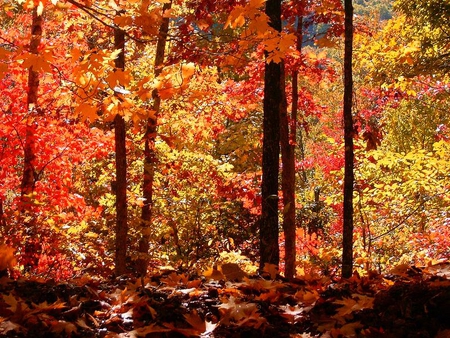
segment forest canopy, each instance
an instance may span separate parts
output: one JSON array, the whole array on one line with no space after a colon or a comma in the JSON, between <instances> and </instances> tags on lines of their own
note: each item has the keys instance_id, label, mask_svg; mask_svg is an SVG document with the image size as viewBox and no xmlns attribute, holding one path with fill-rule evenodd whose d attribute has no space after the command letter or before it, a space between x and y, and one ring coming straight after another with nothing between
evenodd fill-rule
<instances>
[{"instance_id":1,"label":"forest canopy","mask_svg":"<svg viewBox=\"0 0 450 338\"><path fill-rule=\"evenodd\" d=\"M279 273L294 276L339 276L342 260L344 153L343 105L344 11L341 1L282 1L277 26L268 0L215 2L207 0L115 1L1 1L0 20L0 162L0 200L1 268L9 267L13 276L36 276L61 280L83 275L144 274L164 266L203 273L216 264L236 263L249 274L272 268L257 264L265 243L265 203L271 198L270 210L274 209L276 250L280 249ZM371 271L384 272L400 264L425 265L449 258L449 79L448 6L440 1L357 1L353 1L353 104L354 182L352 186L354 271L363 274ZM265 142L278 129L280 139L271 145L281 152L276 157L275 190L264 196ZM280 125L265 124L268 94L280 88ZM278 67L277 85L268 91L267 74L271 67Z\"/></svg>"}]
</instances>

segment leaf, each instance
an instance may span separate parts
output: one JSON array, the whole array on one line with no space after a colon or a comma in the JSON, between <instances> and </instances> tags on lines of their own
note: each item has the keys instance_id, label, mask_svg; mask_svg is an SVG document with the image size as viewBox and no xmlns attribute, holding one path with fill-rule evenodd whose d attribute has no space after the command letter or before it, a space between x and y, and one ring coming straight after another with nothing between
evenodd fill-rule
<instances>
[{"instance_id":1,"label":"leaf","mask_svg":"<svg viewBox=\"0 0 450 338\"><path fill-rule=\"evenodd\" d=\"M278 273L278 266L274 264L265 263L264 266L263 271L269 274L270 278L273 280L275 279Z\"/></svg>"},{"instance_id":2,"label":"leaf","mask_svg":"<svg viewBox=\"0 0 450 338\"><path fill-rule=\"evenodd\" d=\"M2 297L4 301L9 307L12 312L15 313L17 309L18 302L16 298L11 294L7 294L9 295L3 295Z\"/></svg>"},{"instance_id":3,"label":"leaf","mask_svg":"<svg viewBox=\"0 0 450 338\"><path fill-rule=\"evenodd\" d=\"M44 72L51 73L51 66L47 59L41 55L37 55L30 53L23 56L23 61L22 66L25 68L33 68L34 71L39 72Z\"/></svg>"},{"instance_id":4,"label":"leaf","mask_svg":"<svg viewBox=\"0 0 450 338\"><path fill-rule=\"evenodd\" d=\"M238 264L232 263L225 263L220 266L221 271L222 273L228 281L242 281L243 277L247 277L247 274L240 268Z\"/></svg>"},{"instance_id":5,"label":"leaf","mask_svg":"<svg viewBox=\"0 0 450 338\"><path fill-rule=\"evenodd\" d=\"M244 7L240 6L235 6L228 17L226 22L225 24L225 28L236 28L241 27L245 24Z\"/></svg>"},{"instance_id":6,"label":"leaf","mask_svg":"<svg viewBox=\"0 0 450 338\"><path fill-rule=\"evenodd\" d=\"M237 300L234 296L230 296L230 298L225 300L219 307L221 311L223 318L226 324L231 318L235 321L239 321L257 311L257 307L255 303L241 302Z\"/></svg>"},{"instance_id":7,"label":"leaf","mask_svg":"<svg viewBox=\"0 0 450 338\"><path fill-rule=\"evenodd\" d=\"M224 275L215 267L211 267L206 271L202 274L208 279L206 280L215 280L219 281L224 279Z\"/></svg>"},{"instance_id":8,"label":"leaf","mask_svg":"<svg viewBox=\"0 0 450 338\"><path fill-rule=\"evenodd\" d=\"M192 326L195 331L197 331L196 335L207 335L213 332L216 327L218 324L214 324L205 320L202 320L200 316L198 314L196 310L192 312L184 315L186 321Z\"/></svg>"},{"instance_id":9,"label":"leaf","mask_svg":"<svg viewBox=\"0 0 450 338\"><path fill-rule=\"evenodd\" d=\"M299 305L291 306L287 304L287 305L284 306L284 310L281 314L281 316L282 316L288 320L291 324L294 324L301 316L304 312L304 308Z\"/></svg>"},{"instance_id":10,"label":"leaf","mask_svg":"<svg viewBox=\"0 0 450 338\"><path fill-rule=\"evenodd\" d=\"M22 331L22 327L19 325L8 320L4 320L6 321L0 321L0 332L4 334L9 332L12 331L18 332Z\"/></svg>"},{"instance_id":11,"label":"leaf","mask_svg":"<svg viewBox=\"0 0 450 338\"><path fill-rule=\"evenodd\" d=\"M374 298L363 295L353 294L351 298L346 298L333 302L336 304L344 305L339 309L337 314L332 317L336 318L343 317L355 311L358 311L364 309L369 309L373 308L373 304Z\"/></svg>"},{"instance_id":12,"label":"leaf","mask_svg":"<svg viewBox=\"0 0 450 338\"><path fill-rule=\"evenodd\" d=\"M336 39L331 38L327 36L323 36L315 41L315 43L318 47L323 48L336 48L338 45Z\"/></svg>"},{"instance_id":13,"label":"leaf","mask_svg":"<svg viewBox=\"0 0 450 338\"><path fill-rule=\"evenodd\" d=\"M15 252L14 248L4 244L0 244L0 271L7 269L13 269L17 264L16 257L15 259L14 252Z\"/></svg>"},{"instance_id":14,"label":"leaf","mask_svg":"<svg viewBox=\"0 0 450 338\"><path fill-rule=\"evenodd\" d=\"M77 329L76 327L73 323L61 320L56 321L56 320L50 322L50 331L59 334L64 333L70 336L74 333L77 333Z\"/></svg>"},{"instance_id":15,"label":"leaf","mask_svg":"<svg viewBox=\"0 0 450 338\"><path fill-rule=\"evenodd\" d=\"M42 2L43 1L39 1L38 7L37 8L37 12L36 12L38 16L41 16L43 12L44 6Z\"/></svg>"},{"instance_id":16,"label":"leaf","mask_svg":"<svg viewBox=\"0 0 450 338\"><path fill-rule=\"evenodd\" d=\"M150 324L152 325L145 326L131 331L127 333L121 334L120 333L120 337L129 338L145 337L150 334L154 333L158 333L169 332L172 330L170 328L162 327L155 323Z\"/></svg>"},{"instance_id":17,"label":"leaf","mask_svg":"<svg viewBox=\"0 0 450 338\"><path fill-rule=\"evenodd\" d=\"M81 103L75 110L75 114L80 117L82 121L84 121L88 120L91 122L95 121L98 117L97 112L97 107L90 105L92 104L86 103Z\"/></svg>"}]
</instances>

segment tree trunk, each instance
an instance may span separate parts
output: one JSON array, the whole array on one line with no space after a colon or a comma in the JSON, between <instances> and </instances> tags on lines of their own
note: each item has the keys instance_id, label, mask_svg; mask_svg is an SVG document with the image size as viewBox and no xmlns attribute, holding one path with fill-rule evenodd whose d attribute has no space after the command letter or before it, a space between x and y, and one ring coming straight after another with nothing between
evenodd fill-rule
<instances>
[{"instance_id":1,"label":"tree trunk","mask_svg":"<svg viewBox=\"0 0 450 338\"><path fill-rule=\"evenodd\" d=\"M151 233L151 229L153 201L153 186L156 162L157 158L155 150L155 140L157 133L157 118L159 114L161 100L156 89L152 91L153 105L152 109L154 113L154 117L148 118L145 136L144 163L143 182L143 197L145 202L142 209L141 220L141 226L142 230L139 245L140 258L137 263L137 270L142 275L146 274L148 266L149 242ZM166 44L169 26L169 17L164 17L160 26L158 39L156 49L155 64L154 73L156 78L161 73L164 61L165 51ZM171 2L163 4L163 13L171 8Z\"/></svg>"},{"instance_id":2,"label":"tree trunk","mask_svg":"<svg viewBox=\"0 0 450 338\"><path fill-rule=\"evenodd\" d=\"M27 107L28 111L26 125L26 132L24 146L23 174L21 184L21 203L20 210L24 218L24 224L26 228L27 240L24 250L24 262L26 269L34 268L38 262L38 256L40 249L40 244L36 237L36 219L33 208L34 193L37 176L35 165L36 153L35 136L40 110L38 106L39 74L32 66L28 70L28 80ZM30 52L37 55L42 36L42 27L43 21L42 14L38 16L37 7L34 7L32 14L31 37L29 48Z\"/></svg>"},{"instance_id":3,"label":"tree trunk","mask_svg":"<svg viewBox=\"0 0 450 338\"><path fill-rule=\"evenodd\" d=\"M263 141L262 178L262 212L260 226L260 270L263 271L265 264L272 264L278 266L279 262L279 251L278 240L279 236L278 221L278 184L279 164L280 142L280 115L283 97L281 80L282 74L282 64L271 62L265 64L264 91L264 96ZM270 19L270 25L276 30L281 31L281 0L267 0L265 11Z\"/></svg>"},{"instance_id":4,"label":"tree trunk","mask_svg":"<svg viewBox=\"0 0 450 338\"><path fill-rule=\"evenodd\" d=\"M126 131L125 120L121 115L117 114L114 120L115 135L116 185L116 239L115 244L116 248L115 263L115 274L118 276L127 272L126 262L128 229L127 218L127 180L126 176L127 172L126 155ZM114 31L114 48L121 51L115 60L115 65L117 69L125 70L125 32L117 27Z\"/></svg>"},{"instance_id":5,"label":"tree trunk","mask_svg":"<svg viewBox=\"0 0 450 338\"><path fill-rule=\"evenodd\" d=\"M28 113L27 118L26 133L24 147L24 163L21 187L22 211L31 211L32 201L33 197L32 197L35 187L36 176L37 174L33 163L36 157L35 150L35 127L38 121L36 119L39 111L38 102L39 77L39 73L33 69L32 65L28 70L28 82L27 103ZM42 15L37 15L37 8L35 7L32 14L32 24L31 31L30 52L37 55L42 36Z\"/></svg>"},{"instance_id":6,"label":"tree trunk","mask_svg":"<svg viewBox=\"0 0 450 338\"><path fill-rule=\"evenodd\" d=\"M353 8L351 0L345 0L344 4L345 8L345 40L344 63L344 106L343 108L344 122L345 158L344 189L343 214L343 245L342 268L342 278L349 278L352 276L353 264L353 194L354 174L353 170L354 162L353 136L354 131L352 113L353 82L352 75L353 29Z\"/></svg>"},{"instance_id":7,"label":"tree trunk","mask_svg":"<svg viewBox=\"0 0 450 338\"><path fill-rule=\"evenodd\" d=\"M285 277L289 279L295 277L296 255L296 228L295 217L296 213L295 202L296 198L295 193L296 184L295 173L295 152L297 128L296 129L298 110L298 71L296 68L292 73L292 100L291 115L288 119L286 99L283 100L283 110L281 114L280 126L281 136L280 134L282 161L282 181L283 203L283 228L285 239ZM303 34L302 36L303 21L301 16L298 21L296 29L297 41L297 50L301 53ZM285 97L285 88L284 87L283 92ZM284 82L281 84L286 87Z\"/></svg>"},{"instance_id":8,"label":"tree trunk","mask_svg":"<svg viewBox=\"0 0 450 338\"><path fill-rule=\"evenodd\" d=\"M295 137L292 143L292 134L294 121L289 121L287 110L287 106L284 88L282 91L284 96L280 120L280 133L282 164L282 185L283 207L283 228L285 240L285 277L289 279L293 278L295 274L296 246L295 247L296 239L295 208ZM281 85L284 87L285 83L284 68L282 72L283 75Z\"/></svg>"}]
</instances>

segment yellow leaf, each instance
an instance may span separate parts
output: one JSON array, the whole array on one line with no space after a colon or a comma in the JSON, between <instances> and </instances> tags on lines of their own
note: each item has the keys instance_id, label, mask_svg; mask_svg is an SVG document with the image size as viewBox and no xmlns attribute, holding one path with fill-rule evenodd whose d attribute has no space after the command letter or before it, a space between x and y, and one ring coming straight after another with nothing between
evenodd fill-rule
<instances>
[{"instance_id":1,"label":"yellow leaf","mask_svg":"<svg viewBox=\"0 0 450 338\"><path fill-rule=\"evenodd\" d=\"M209 280L217 280L217 281L225 279L222 273L214 267L211 267L206 271L202 274Z\"/></svg>"},{"instance_id":2,"label":"yellow leaf","mask_svg":"<svg viewBox=\"0 0 450 338\"><path fill-rule=\"evenodd\" d=\"M44 7L42 1L39 1L39 3L37 9L37 15L40 16L42 15Z\"/></svg>"},{"instance_id":3,"label":"yellow leaf","mask_svg":"<svg viewBox=\"0 0 450 338\"><path fill-rule=\"evenodd\" d=\"M184 79L190 78L195 72L195 64L192 62L191 62L187 64L182 66L182 75Z\"/></svg>"}]
</instances>

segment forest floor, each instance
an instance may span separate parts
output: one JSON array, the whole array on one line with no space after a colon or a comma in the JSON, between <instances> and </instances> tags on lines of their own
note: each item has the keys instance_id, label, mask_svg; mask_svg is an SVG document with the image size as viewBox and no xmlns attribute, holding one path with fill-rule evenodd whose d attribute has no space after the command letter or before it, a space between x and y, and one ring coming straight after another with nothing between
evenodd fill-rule
<instances>
[{"instance_id":1,"label":"forest floor","mask_svg":"<svg viewBox=\"0 0 450 338\"><path fill-rule=\"evenodd\" d=\"M212 276L192 276L170 271L143 278L126 277L104 280L85 277L61 283L20 279L14 280L4 277L0 279L0 337L247 337L396 337L450 337L450 263L441 264L421 269L401 266L388 275L355 276L348 280L336 282L326 278L299 279L289 283L280 278L245 277L235 271L216 281Z\"/></svg>"}]
</instances>

